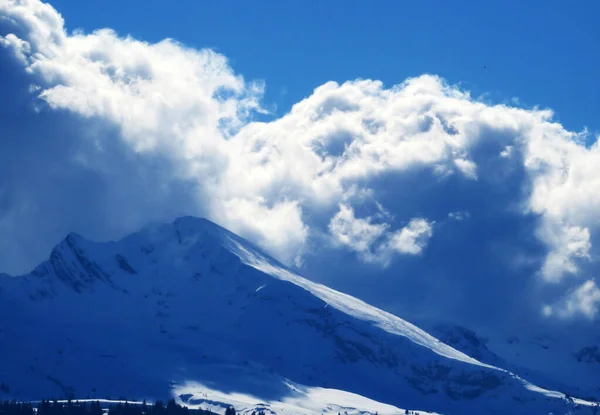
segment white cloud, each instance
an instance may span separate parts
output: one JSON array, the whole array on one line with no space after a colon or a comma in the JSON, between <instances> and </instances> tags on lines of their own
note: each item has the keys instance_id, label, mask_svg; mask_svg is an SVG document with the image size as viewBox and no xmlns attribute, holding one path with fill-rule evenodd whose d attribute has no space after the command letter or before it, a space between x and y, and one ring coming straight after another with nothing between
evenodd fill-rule
<instances>
[{"instance_id":1,"label":"white cloud","mask_svg":"<svg viewBox=\"0 0 600 415\"><path fill-rule=\"evenodd\" d=\"M389 225L384 223L380 224L372 223L372 218L356 218L354 211L350 206L340 203L339 210L332 218L329 224L329 230L337 242L348 247L357 252L367 261L371 262L379 260L373 252L376 244L388 230Z\"/></svg>"},{"instance_id":2,"label":"white cloud","mask_svg":"<svg viewBox=\"0 0 600 415\"><path fill-rule=\"evenodd\" d=\"M555 315L562 318L567 318L580 315L592 320L598 313L600 302L600 289L597 285L594 280L588 280L573 290L562 300L554 306L545 306L542 313L547 316L551 316Z\"/></svg>"},{"instance_id":3,"label":"white cloud","mask_svg":"<svg viewBox=\"0 0 600 415\"><path fill-rule=\"evenodd\" d=\"M259 242L288 263L299 254L310 230L303 215L328 209L361 193L369 193L369 181L386 172L401 172L417 166L431 166L461 173L470 178L476 178L476 167L465 151L473 139L460 133L460 125L452 126L454 134L446 134L450 121L438 119L467 97L431 75L413 79L394 89L384 89L381 82L365 80L338 84L330 82L316 89L310 97L295 105L289 114L269 123L248 123L250 113L260 110L261 84L247 82L231 70L224 56L209 50L192 50L169 40L153 44L119 36L111 30L100 30L90 34L64 32L62 18L49 6L31 0L1 3L0 12L16 23L23 38L9 35L11 47L20 53L28 71L39 78L41 86L39 96L53 108L69 110L83 116L104 119L118 128L125 142L141 155L160 154L172 159L177 178L199 181L195 188L200 203L210 206L209 217ZM283 212L289 212L289 220L283 219Z\"/></svg>"},{"instance_id":4,"label":"white cloud","mask_svg":"<svg viewBox=\"0 0 600 415\"><path fill-rule=\"evenodd\" d=\"M433 233L432 228L432 223L422 218L414 218L403 228L395 232L390 232L390 225L386 223L374 223L373 217L357 218L352 207L341 203L338 211L332 218L329 224L329 230L337 242L348 247L359 254L367 262L373 262L388 265L394 254L417 255L422 253Z\"/></svg>"},{"instance_id":5,"label":"white cloud","mask_svg":"<svg viewBox=\"0 0 600 415\"><path fill-rule=\"evenodd\" d=\"M508 145L504 147L504 148L500 154L500 157L507 158L511 157L511 156L513 152L513 146Z\"/></svg>"},{"instance_id":6,"label":"white cloud","mask_svg":"<svg viewBox=\"0 0 600 415\"><path fill-rule=\"evenodd\" d=\"M473 161L460 158L456 158L454 162L459 170L466 176L472 179L477 180L477 166Z\"/></svg>"},{"instance_id":7,"label":"white cloud","mask_svg":"<svg viewBox=\"0 0 600 415\"><path fill-rule=\"evenodd\" d=\"M544 240L550 247L550 251L545 261L541 270L541 274L547 281L554 282L560 281L565 275L572 274L577 274L578 270L575 259L589 259L591 246L589 229L576 226L559 226L545 225L539 231L540 239Z\"/></svg>"},{"instance_id":8,"label":"white cloud","mask_svg":"<svg viewBox=\"0 0 600 415\"><path fill-rule=\"evenodd\" d=\"M400 253L415 255L421 254L433 234L432 223L422 218L415 218L410 221L407 226L403 228L392 236L389 244L390 248Z\"/></svg>"},{"instance_id":9,"label":"white cloud","mask_svg":"<svg viewBox=\"0 0 600 415\"><path fill-rule=\"evenodd\" d=\"M455 211L457 212L452 212L448 213L448 218L453 220L460 221L468 219L470 217L470 213L467 211Z\"/></svg>"},{"instance_id":10,"label":"white cloud","mask_svg":"<svg viewBox=\"0 0 600 415\"><path fill-rule=\"evenodd\" d=\"M152 45L105 29L90 34L65 32L63 18L49 5L36 0L0 0L0 13L9 30L0 37L0 45L10 50L31 76L39 97L52 108L102 121L118 130L120 139L140 157L162 156L170 161L169 178L190 183L199 212L257 242L289 264L304 252L312 233L322 231L314 217L323 217L333 240L358 252L364 260L386 263L393 253L420 254L432 234L432 223L413 212L400 216L382 204L369 216L356 219L352 205L365 198L377 205L376 181L387 174L400 176L419 169L430 169L442 181L453 175L467 181L482 181L487 172L485 152L475 151L482 145L495 145L494 157L502 163L513 163L520 156L532 192L514 195L525 211L541 216L537 237L550 248L541 272L547 281L559 281L568 275L580 275L578 263L591 257L593 243L600 221L600 144L586 149L579 134L570 132L552 121L552 111L516 109L501 105L491 106L471 98L469 94L432 75L417 76L390 88L375 80L357 80L339 84L331 81L315 89L312 94L294 106L288 114L269 122L251 122L253 113L262 111L260 103L264 87L261 82L248 82L232 70L224 56L210 50L194 50L169 39ZM76 160L98 170L92 154L79 154ZM405 228L392 232L395 221L410 221ZM95 145L101 152L106 146L102 137L95 137ZM398 188L398 198L413 189Z\"/></svg>"},{"instance_id":11,"label":"white cloud","mask_svg":"<svg viewBox=\"0 0 600 415\"><path fill-rule=\"evenodd\" d=\"M288 263L300 263L308 229L302 221L302 214L301 209L297 202L289 201L281 201L271 207L265 206L265 200L258 198L254 200L244 199L228 199L224 204L217 207L218 211L216 215L219 222L228 224L228 228L235 233L248 235L259 244L264 247L275 256Z\"/></svg>"},{"instance_id":12,"label":"white cloud","mask_svg":"<svg viewBox=\"0 0 600 415\"><path fill-rule=\"evenodd\" d=\"M5 36L0 36L0 45L8 49L10 49L17 59L23 64L27 64L27 56L30 52L30 48L29 43L24 40L17 38L14 34L10 33Z\"/></svg>"},{"instance_id":13,"label":"white cloud","mask_svg":"<svg viewBox=\"0 0 600 415\"><path fill-rule=\"evenodd\" d=\"M539 233L540 237L551 249L545 266L544 273L555 280L577 272L576 259L581 258L589 258L593 233L600 219L600 177L596 168L600 160L600 149L597 143L588 149L582 145L579 134L567 132L559 124L548 124L546 130L538 127L534 130L525 144L526 152L525 165L533 181L532 192L528 202L528 209L543 216L544 220Z\"/></svg>"}]
</instances>

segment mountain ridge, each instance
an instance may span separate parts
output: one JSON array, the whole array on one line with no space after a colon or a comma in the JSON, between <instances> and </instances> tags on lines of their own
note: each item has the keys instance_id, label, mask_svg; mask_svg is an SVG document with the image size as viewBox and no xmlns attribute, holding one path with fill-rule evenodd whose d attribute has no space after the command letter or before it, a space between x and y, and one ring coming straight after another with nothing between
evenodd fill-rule
<instances>
[{"instance_id":1,"label":"mountain ridge","mask_svg":"<svg viewBox=\"0 0 600 415\"><path fill-rule=\"evenodd\" d=\"M104 243L92 242L72 232L52 250L50 258L27 275L0 279L0 299L4 316L12 306L22 321L4 322L0 336L10 334L25 344L36 341L32 333L54 333L49 343L59 350L55 353L34 345L19 353L0 346L1 355L12 357L7 373L1 375L16 384L11 396L36 398L57 388L57 381L72 388L74 394L103 394L130 393L133 399L176 393L191 384L214 384L210 393L235 388L273 402L294 393L288 383L343 391L388 404L451 414L470 409L493 414L490 404L517 413L523 408L562 409L566 404L561 393L541 389L505 370L479 361L451 347L409 322L351 297L301 277L237 235L205 219L184 216L168 224L149 227L121 239ZM94 370L101 380L86 379L85 369ZM110 384L109 379L119 374L123 381ZM150 362L157 366L150 373L145 366ZM139 381L144 387L130 385ZM269 385L259 379L271 379Z\"/></svg>"}]
</instances>

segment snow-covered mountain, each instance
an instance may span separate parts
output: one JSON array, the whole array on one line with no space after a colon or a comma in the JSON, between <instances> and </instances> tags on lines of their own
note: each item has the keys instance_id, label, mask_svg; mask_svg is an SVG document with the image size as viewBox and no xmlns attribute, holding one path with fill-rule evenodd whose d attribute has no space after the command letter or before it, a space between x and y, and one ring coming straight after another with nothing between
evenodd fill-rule
<instances>
[{"instance_id":1,"label":"snow-covered mountain","mask_svg":"<svg viewBox=\"0 0 600 415\"><path fill-rule=\"evenodd\" d=\"M562 393L543 389L544 384L535 385L500 366L505 361L482 347L473 333L446 331L446 344L412 324L357 299L302 278L239 237L206 220L184 216L170 224L148 228L115 242L95 243L71 233L52 252L49 259L24 276L0 275L0 396L28 399L63 396L144 399L166 398L173 395L187 405L224 409L228 403L245 412L258 408L276 414L365 413L404 413L404 409L449 414L532 414L563 413L568 410L592 413L589 401L568 402ZM582 353L581 360L593 361L596 357L593 350Z\"/></svg>"}]
</instances>

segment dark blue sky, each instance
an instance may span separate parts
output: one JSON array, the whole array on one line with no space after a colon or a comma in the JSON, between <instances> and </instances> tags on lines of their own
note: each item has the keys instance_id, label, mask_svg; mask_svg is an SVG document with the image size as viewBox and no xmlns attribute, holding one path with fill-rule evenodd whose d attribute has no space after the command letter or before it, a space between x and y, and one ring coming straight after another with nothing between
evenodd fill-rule
<instances>
[{"instance_id":1,"label":"dark blue sky","mask_svg":"<svg viewBox=\"0 0 600 415\"><path fill-rule=\"evenodd\" d=\"M572 131L579 131L586 126L593 132L600 131L600 77L597 72L600 62L600 27L597 23L600 3L590 0L575 2L534 0L525 2L479 1L442 2L429 0L417 2L380 1L376 3L355 1L297 2L263 1L259 2L209 1L183 0L171 3L155 0L132 0L125 2L83 2L76 0L56 0L51 2L65 17L68 29L83 28L86 32L108 26L122 35L128 34L151 42L170 37L195 48L211 47L229 57L233 69L248 79L264 79L267 86L266 103L277 105L279 116L318 86L329 80L340 82L357 78L379 79L389 86L424 73L434 73L453 83L459 83L475 96L486 94L491 101L499 103L518 97L522 106L552 107L563 126Z\"/></svg>"}]
</instances>

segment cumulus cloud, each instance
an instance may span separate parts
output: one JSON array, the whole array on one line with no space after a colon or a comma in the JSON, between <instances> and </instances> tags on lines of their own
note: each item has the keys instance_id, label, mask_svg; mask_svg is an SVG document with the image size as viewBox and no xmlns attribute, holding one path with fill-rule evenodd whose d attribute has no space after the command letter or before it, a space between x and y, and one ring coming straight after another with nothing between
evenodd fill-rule
<instances>
[{"instance_id":1,"label":"cumulus cloud","mask_svg":"<svg viewBox=\"0 0 600 415\"><path fill-rule=\"evenodd\" d=\"M600 204L600 180L595 167L600 160L600 150L598 142L588 148L582 144L582 135L565 131L559 124L550 124L547 129L536 128L525 144L526 152L525 165L528 169L533 182L531 194L528 201L528 208L544 218L539 234L540 238L547 243L551 250L542 271L545 277L552 280L559 280L564 276L576 274L578 269L577 265L578 259L589 258L589 252L592 246L592 228L596 228L600 217L598 211Z\"/></svg>"},{"instance_id":2,"label":"cumulus cloud","mask_svg":"<svg viewBox=\"0 0 600 415\"><path fill-rule=\"evenodd\" d=\"M502 151L500 154L501 157L503 157L507 158L511 156L512 155L513 147L509 145L507 145Z\"/></svg>"},{"instance_id":3,"label":"cumulus cloud","mask_svg":"<svg viewBox=\"0 0 600 415\"><path fill-rule=\"evenodd\" d=\"M561 280L565 274L577 274L578 270L575 259L589 259L591 246L589 229L576 226L557 226L553 224L550 226L547 225L541 228L538 233L541 239L545 241L550 247L550 251L546 258L541 271L542 276L548 281L553 282L557 282Z\"/></svg>"},{"instance_id":4,"label":"cumulus cloud","mask_svg":"<svg viewBox=\"0 0 600 415\"><path fill-rule=\"evenodd\" d=\"M372 223L372 218L356 218L353 210L350 206L342 204L338 212L334 215L329 224L329 230L338 242L361 254L368 261L378 260L373 253L374 245L386 232L389 227L388 223L378 224Z\"/></svg>"},{"instance_id":5,"label":"cumulus cloud","mask_svg":"<svg viewBox=\"0 0 600 415\"><path fill-rule=\"evenodd\" d=\"M215 207L222 222L227 223L229 228L247 236L265 248L275 256L293 262L297 265L302 262L303 247L307 237L308 230L302 219L302 210L296 201L285 201L278 202L271 207L265 206L266 201L262 198L253 199L228 199L221 205ZM294 253L295 257L290 257L288 253ZM275 232L269 232L272 228Z\"/></svg>"},{"instance_id":6,"label":"cumulus cloud","mask_svg":"<svg viewBox=\"0 0 600 415\"><path fill-rule=\"evenodd\" d=\"M600 304L600 289L597 285L594 280L588 280L573 290L563 299L554 306L545 306L543 311L546 316L556 315L562 318L566 318L581 315L592 320L597 315Z\"/></svg>"},{"instance_id":7,"label":"cumulus cloud","mask_svg":"<svg viewBox=\"0 0 600 415\"><path fill-rule=\"evenodd\" d=\"M394 232L390 230L391 226L387 223L376 223L373 217L357 218L352 207L345 204L340 204L339 210L332 218L329 224L329 230L336 241L358 253L364 261L388 265L394 254L416 255L421 254L433 232L432 228L433 224L422 218L414 218L404 227Z\"/></svg>"},{"instance_id":8,"label":"cumulus cloud","mask_svg":"<svg viewBox=\"0 0 600 415\"><path fill-rule=\"evenodd\" d=\"M156 220L166 220L179 213L203 215L260 244L286 263L300 263L303 255L318 255L314 240L324 237L356 253L363 261L386 265L404 255L419 255L450 227L433 231L433 224L450 217L457 226L474 226L489 217L498 222L501 215L536 216L534 235L547 249L538 271L547 282L562 282L566 276L586 278L581 266L593 258L600 211L599 145L583 146L582 134L570 132L554 121L550 110L510 108L504 105L488 105L433 75L420 76L388 88L375 79L322 84L283 116L267 122L254 122L254 114L266 112L260 107L264 84L248 81L232 70L225 56L210 50L194 50L169 39L151 44L104 29L89 33L68 33L61 15L49 5L36 0L0 0L0 58L4 91L14 99L1 103L4 114L19 111L19 117L4 117L4 129L14 138L1 144L5 160L0 181L0 228L3 262L9 271L33 266L60 236L72 230L102 238L114 237ZM23 239L17 246L9 235L19 234ZM493 203L476 198L484 192ZM34 249L25 241L36 239L38 246Z\"/></svg>"},{"instance_id":9,"label":"cumulus cloud","mask_svg":"<svg viewBox=\"0 0 600 415\"><path fill-rule=\"evenodd\" d=\"M30 0L4 2L0 10L10 21L9 29L16 30L2 37L40 87L38 97L54 109L67 110L87 118L102 119L115 127L124 143L142 157L161 154L172 161L174 178L196 181L197 203L208 206L209 216L238 232L257 240L288 263L297 257L307 237L307 227L302 216L304 210L327 209L369 187L357 183L388 171L403 171L415 165L435 165L446 172L458 171L473 178L475 169L461 148L467 144L463 137L437 134L447 126L423 111L413 111L412 102L417 100L419 107L426 108L441 89L457 100L463 94L443 86L438 78L430 77L409 81L400 88L386 91L378 81L357 81L344 84L328 83L316 89L311 97L297 104L288 115L269 123L251 123L249 117L253 111L260 111L261 83L246 83L242 77L234 74L225 57L209 50L192 50L169 40L150 44L130 38L121 38L107 28L90 34L66 33L61 16L48 5ZM290 220L282 220L283 215L290 215Z\"/></svg>"},{"instance_id":10,"label":"cumulus cloud","mask_svg":"<svg viewBox=\"0 0 600 415\"><path fill-rule=\"evenodd\" d=\"M417 255L422 252L433 233L432 224L426 220L421 218L415 218L410 221L407 226L406 226L392 236L389 244L390 248L398 252L406 254Z\"/></svg>"}]
</instances>

